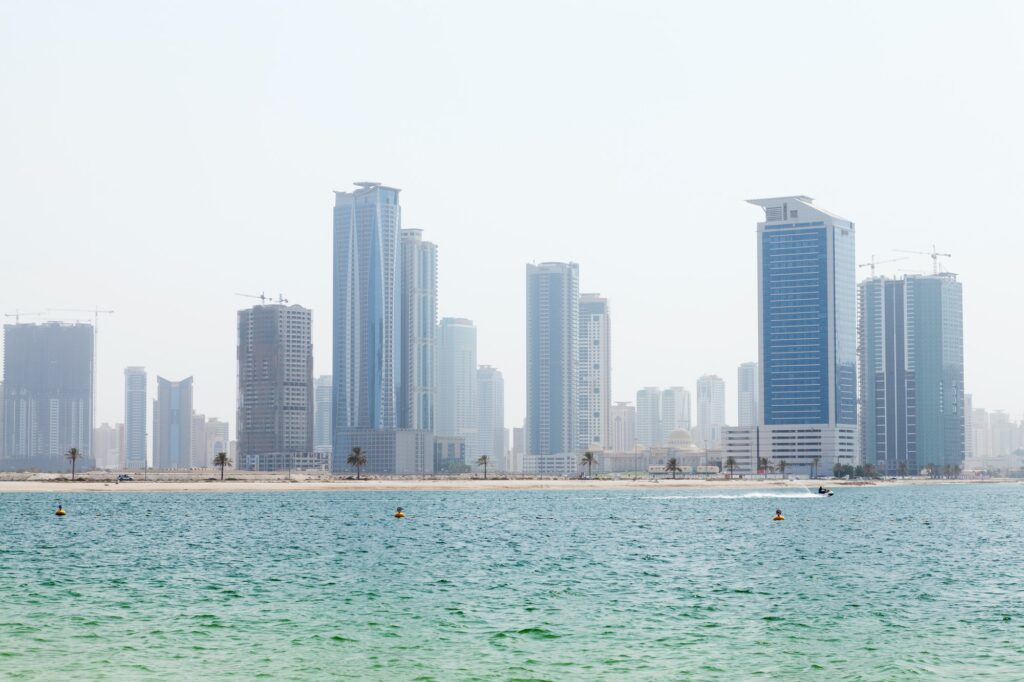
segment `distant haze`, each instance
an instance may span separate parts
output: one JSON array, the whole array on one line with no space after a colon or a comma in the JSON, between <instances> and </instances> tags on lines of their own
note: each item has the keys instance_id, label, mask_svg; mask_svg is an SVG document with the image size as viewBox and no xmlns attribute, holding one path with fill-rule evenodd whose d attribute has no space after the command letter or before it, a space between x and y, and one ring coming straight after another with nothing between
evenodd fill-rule
<instances>
[{"instance_id":1,"label":"distant haze","mask_svg":"<svg viewBox=\"0 0 1024 682\"><path fill-rule=\"evenodd\" d=\"M569 259L580 263L581 291L606 295L612 312L612 398L632 401L642 385L693 387L699 374L717 373L727 381L728 420L736 423L736 365L757 358L755 224L763 214L745 198L801 193L856 224L858 262L902 248L952 252L944 264L964 281L965 377L976 406L1024 413L1020 264L1024 246L1024 5L1017 3L858 2L602 3L595 2L149 3L125 2L5 2L0 12L0 311L112 307L100 321L97 423L123 420L123 367L145 365L152 395L156 374L175 380L194 374L196 410L235 423L236 311L257 301L232 295L265 291L313 309L316 373L330 373L332 190L349 190L355 180L376 180L402 189L403 223L439 245L439 315L472 318L479 332L478 360L504 372L508 424L519 424L525 412L525 263ZM927 256L913 256L878 272L931 269ZM61 314L58 319L93 319L87 314Z\"/></svg>"}]
</instances>

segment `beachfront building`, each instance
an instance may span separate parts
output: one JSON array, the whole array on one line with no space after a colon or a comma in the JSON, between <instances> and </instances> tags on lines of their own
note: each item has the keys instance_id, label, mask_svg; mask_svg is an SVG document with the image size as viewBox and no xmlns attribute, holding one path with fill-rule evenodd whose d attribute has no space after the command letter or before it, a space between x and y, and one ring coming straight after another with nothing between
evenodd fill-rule
<instances>
[{"instance_id":1,"label":"beachfront building","mask_svg":"<svg viewBox=\"0 0 1024 682\"><path fill-rule=\"evenodd\" d=\"M764 220L757 223L759 331L759 365L758 436L755 440L759 455L775 462L784 461L790 472L831 471L835 464L855 464L858 460L857 433L855 232L853 222L818 208L804 195L749 200L764 210Z\"/></svg>"},{"instance_id":2,"label":"beachfront building","mask_svg":"<svg viewBox=\"0 0 1024 682\"><path fill-rule=\"evenodd\" d=\"M64 455L71 447L77 448L83 457L76 468L86 470L94 465L92 457L94 374L94 332L92 324L41 323L4 325L4 368L3 373L4 441L0 450L0 469L33 469L45 471L66 471L69 467Z\"/></svg>"},{"instance_id":3,"label":"beachfront building","mask_svg":"<svg viewBox=\"0 0 1024 682\"><path fill-rule=\"evenodd\" d=\"M577 418L577 451L600 450L608 447L611 396L610 321L608 300L598 294L585 293L580 296L579 311L579 337L578 362L579 372Z\"/></svg>"},{"instance_id":4,"label":"beachfront building","mask_svg":"<svg viewBox=\"0 0 1024 682\"><path fill-rule=\"evenodd\" d=\"M240 460L235 464L241 469L254 469L256 460L260 462L259 469L266 470L267 463L277 460L264 456L278 452L286 459L288 454L313 452L314 401L311 331L312 312L298 305L265 304L239 311L237 315L238 329L237 361L238 365L238 399L236 425ZM193 466L205 466L196 451ZM201 439L203 461L206 453L204 433ZM258 460L250 459L253 455L265 455Z\"/></svg>"},{"instance_id":5,"label":"beachfront building","mask_svg":"<svg viewBox=\"0 0 1024 682\"><path fill-rule=\"evenodd\" d=\"M101 469L114 469L122 466L123 451L124 425L120 423L112 425L104 422L93 430L92 452L96 468Z\"/></svg>"},{"instance_id":6,"label":"beachfront building","mask_svg":"<svg viewBox=\"0 0 1024 682\"><path fill-rule=\"evenodd\" d=\"M421 328L406 330L406 324L428 324L434 312L422 285L435 276L413 255L403 259L403 254L427 253L419 247L413 248L414 234L401 238L400 190L372 182L361 182L353 192L336 192L333 220L333 469L338 472L348 472L347 458L354 447L360 447L368 458L366 470L371 473L429 473L433 468L433 434L425 428L431 406L422 404L422 396L430 396L429 376L418 390L407 379L408 355L429 354L430 342L423 337ZM423 294L412 311L403 306L403 291ZM433 360L423 356L419 372L430 372ZM403 282L409 271L421 273L416 282ZM424 409L417 418L416 401ZM402 342L406 333L412 334L408 342Z\"/></svg>"},{"instance_id":7,"label":"beachfront building","mask_svg":"<svg viewBox=\"0 0 1024 682\"><path fill-rule=\"evenodd\" d=\"M697 381L697 431L695 439L699 447L706 449L718 449L721 442L721 430L725 425L725 381L716 375L703 375Z\"/></svg>"},{"instance_id":8,"label":"beachfront building","mask_svg":"<svg viewBox=\"0 0 1024 682\"><path fill-rule=\"evenodd\" d=\"M860 339L861 445L864 463L874 465L886 475L916 473L927 467L963 466L966 454L962 303L962 286L954 274L943 273L929 276L910 275L897 279L875 276L860 283Z\"/></svg>"},{"instance_id":9,"label":"beachfront building","mask_svg":"<svg viewBox=\"0 0 1024 682\"><path fill-rule=\"evenodd\" d=\"M480 456L489 456L489 468L494 471L503 471L509 469L506 459L507 439L504 421L504 384L502 372L493 367L484 364L477 369L476 380L477 433L476 443L470 456L474 458L473 465Z\"/></svg>"},{"instance_id":10,"label":"beachfront building","mask_svg":"<svg viewBox=\"0 0 1024 682\"><path fill-rule=\"evenodd\" d=\"M744 428L749 428L757 425L758 415L758 379L759 371L757 362L746 362L739 365L737 373L737 426Z\"/></svg>"},{"instance_id":11,"label":"beachfront building","mask_svg":"<svg viewBox=\"0 0 1024 682\"><path fill-rule=\"evenodd\" d=\"M527 265L526 273L527 313L526 337L527 355L527 451L523 468L527 471L573 473L577 470L575 465L577 440L579 319L579 269L576 263L547 262Z\"/></svg>"},{"instance_id":12,"label":"beachfront building","mask_svg":"<svg viewBox=\"0 0 1024 682\"><path fill-rule=\"evenodd\" d=\"M144 367L125 367L124 374L124 410L125 414L124 431L124 456L123 467L130 469L145 469L148 465L147 438L147 374Z\"/></svg>"},{"instance_id":13,"label":"beachfront building","mask_svg":"<svg viewBox=\"0 0 1024 682\"><path fill-rule=\"evenodd\" d=\"M402 428L434 432L438 389L436 375L437 345L437 246L422 239L422 229L401 229L400 233L401 331L399 339L402 370L398 377L398 426ZM473 350L475 355L475 332L474 328Z\"/></svg>"},{"instance_id":14,"label":"beachfront building","mask_svg":"<svg viewBox=\"0 0 1024 682\"><path fill-rule=\"evenodd\" d=\"M614 452L632 452L637 443L636 434L636 409L630 402L617 402L610 408L611 420L611 432L609 449Z\"/></svg>"},{"instance_id":15,"label":"beachfront building","mask_svg":"<svg viewBox=\"0 0 1024 682\"><path fill-rule=\"evenodd\" d=\"M661 401L662 393L658 387L646 387L636 392L636 418L635 431L637 443L644 447L654 447L659 445L663 442Z\"/></svg>"},{"instance_id":16,"label":"beachfront building","mask_svg":"<svg viewBox=\"0 0 1024 682\"><path fill-rule=\"evenodd\" d=\"M464 438L467 444L467 457L474 460L477 444L477 406L476 401L477 379L477 332L472 320L446 317L441 319L437 329L437 394L434 433L439 436Z\"/></svg>"},{"instance_id":17,"label":"beachfront building","mask_svg":"<svg viewBox=\"0 0 1024 682\"><path fill-rule=\"evenodd\" d=\"M319 452L330 452L333 444L331 416L331 412L333 385L331 375L323 375L316 377L314 383L314 418L313 441L314 449Z\"/></svg>"},{"instance_id":18,"label":"beachfront building","mask_svg":"<svg viewBox=\"0 0 1024 682\"><path fill-rule=\"evenodd\" d=\"M192 455L193 377L189 377L179 381L171 381L157 376L157 397L153 402L153 466L158 469L188 469L193 466Z\"/></svg>"},{"instance_id":19,"label":"beachfront building","mask_svg":"<svg viewBox=\"0 0 1024 682\"><path fill-rule=\"evenodd\" d=\"M661 426L662 442L666 442L669 434L679 429L690 431L691 427L691 399L690 392L683 387L677 386L667 388L661 392Z\"/></svg>"}]
</instances>

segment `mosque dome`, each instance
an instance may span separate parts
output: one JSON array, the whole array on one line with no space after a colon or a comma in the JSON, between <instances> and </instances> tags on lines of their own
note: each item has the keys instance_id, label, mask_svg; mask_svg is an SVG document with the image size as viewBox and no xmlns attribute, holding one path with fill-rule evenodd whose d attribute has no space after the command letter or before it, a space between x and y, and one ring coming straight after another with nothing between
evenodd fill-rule
<instances>
[{"instance_id":1,"label":"mosque dome","mask_svg":"<svg viewBox=\"0 0 1024 682\"><path fill-rule=\"evenodd\" d=\"M693 450L695 447L692 436L688 430L680 428L669 433L666 439L666 446L678 450Z\"/></svg>"}]
</instances>

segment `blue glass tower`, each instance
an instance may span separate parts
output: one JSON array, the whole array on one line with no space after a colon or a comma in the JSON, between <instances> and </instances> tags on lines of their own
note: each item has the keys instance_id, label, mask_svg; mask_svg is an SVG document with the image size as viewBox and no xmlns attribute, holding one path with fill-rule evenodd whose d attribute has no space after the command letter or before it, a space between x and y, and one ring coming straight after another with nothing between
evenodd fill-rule
<instances>
[{"instance_id":1,"label":"blue glass tower","mask_svg":"<svg viewBox=\"0 0 1024 682\"><path fill-rule=\"evenodd\" d=\"M758 250L760 393L758 423L761 428L760 454L796 467L805 466L812 470L856 462L857 397L856 392L856 291L853 223L814 206L808 196L789 196L749 201L765 210L765 220L758 223Z\"/></svg>"},{"instance_id":2,"label":"blue glass tower","mask_svg":"<svg viewBox=\"0 0 1024 682\"><path fill-rule=\"evenodd\" d=\"M962 466L965 456L965 425L962 306L962 289L954 274L943 273L930 276L909 276L902 279L872 278L860 283L860 384L862 408L861 443L865 463L873 464L888 475L916 474L926 467Z\"/></svg>"},{"instance_id":3,"label":"blue glass tower","mask_svg":"<svg viewBox=\"0 0 1024 682\"><path fill-rule=\"evenodd\" d=\"M543 456L572 453L576 450L579 320L579 271L577 263L553 263L527 264L527 455Z\"/></svg>"}]
</instances>

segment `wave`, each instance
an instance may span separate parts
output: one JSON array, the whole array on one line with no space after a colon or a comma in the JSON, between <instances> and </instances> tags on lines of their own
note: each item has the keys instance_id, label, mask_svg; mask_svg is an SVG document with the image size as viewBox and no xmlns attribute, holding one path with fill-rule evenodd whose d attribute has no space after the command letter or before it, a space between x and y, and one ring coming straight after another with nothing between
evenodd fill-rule
<instances>
[{"instance_id":1,"label":"wave","mask_svg":"<svg viewBox=\"0 0 1024 682\"><path fill-rule=\"evenodd\" d=\"M813 492L756 492L728 495L723 494L713 495L686 495L656 496L650 497L647 499L753 499L776 498L786 498L803 499L825 497Z\"/></svg>"}]
</instances>

